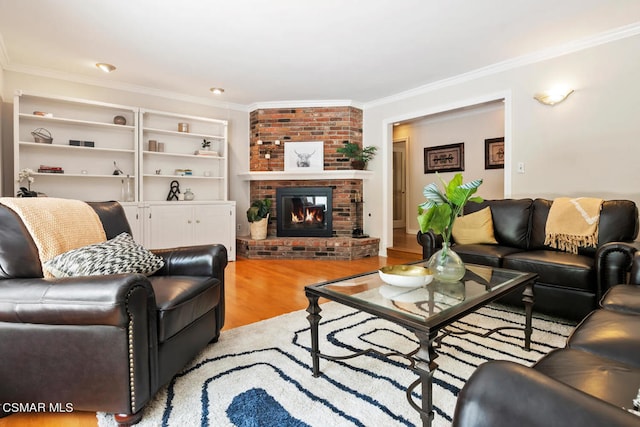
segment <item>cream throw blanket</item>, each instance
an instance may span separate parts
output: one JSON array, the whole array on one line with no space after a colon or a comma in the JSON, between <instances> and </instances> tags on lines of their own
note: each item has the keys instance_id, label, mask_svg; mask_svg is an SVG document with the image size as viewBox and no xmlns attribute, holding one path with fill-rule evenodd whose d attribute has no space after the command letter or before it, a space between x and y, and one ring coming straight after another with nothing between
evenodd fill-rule
<instances>
[{"instance_id":1,"label":"cream throw blanket","mask_svg":"<svg viewBox=\"0 0 640 427\"><path fill-rule=\"evenodd\" d=\"M43 268L44 276L49 278L53 277L44 267L45 262L64 252L88 245L106 241L106 236L101 222L95 210L85 202L76 200L42 197L36 198L0 198L0 204L4 205L13 210L20 218L29 232L37 247Z\"/></svg>"},{"instance_id":2,"label":"cream throw blanket","mask_svg":"<svg viewBox=\"0 0 640 427\"><path fill-rule=\"evenodd\" d=\"M553 202L547 219L545 233L545 244L561 250L573 253L578 253L578 248L587 246L596 247L598 242L598 226L601 208L603 200L595 198L557 198Z\"/></svg>"}]
</instances>

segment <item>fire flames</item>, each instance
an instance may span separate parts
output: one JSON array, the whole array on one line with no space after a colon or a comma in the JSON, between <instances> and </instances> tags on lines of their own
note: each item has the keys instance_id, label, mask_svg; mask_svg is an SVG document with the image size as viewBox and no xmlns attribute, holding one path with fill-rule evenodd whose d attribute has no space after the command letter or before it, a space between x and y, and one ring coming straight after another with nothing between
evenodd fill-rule
<instances>
[{"instance_id":1,"label":"fire flames","mask_svg":"<svg viewBox=\"0 0 640 427\"><path fill-rule=\"evenodd\" d=\"M324 220L324 214L322 208L317 208L308 207L303 210L302 209L297 212L291 211L291 224L308 223L313 224L318 223L322 223Z\"/></svg>"}]
</instances>

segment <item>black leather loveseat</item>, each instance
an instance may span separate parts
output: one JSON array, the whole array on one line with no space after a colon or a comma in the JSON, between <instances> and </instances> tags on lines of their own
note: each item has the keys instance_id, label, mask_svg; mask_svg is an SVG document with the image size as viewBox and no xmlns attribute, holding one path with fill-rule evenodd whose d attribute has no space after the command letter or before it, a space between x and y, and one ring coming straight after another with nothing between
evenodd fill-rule
<instances>
[{"instance_id":1,"label":"black leather loveseat","mask_svg":"<svg viewBox=\"0 0 640 427\"><path fill-rule=\"evenodd\" d=\"M553 200L539 199L507 199L503 200L486 200L481 203L468 203L465 207L465 214L476 212L489 206L491 213L495 238L499 244L456 244L453 239L453 248L465 262L531 272L539 275L535 285L535 303L534 310L571 319L580 319L595 308L602 294L613 284L624 283L627 269L631 262L632 253L627 245L620 245L611 242L633 242L638 234L638 209L634 202L626 200L612 200L604 202L600 216L597 248L584 247L576 254L560 251L545 245L545 225ZM423 258L429 258L441 245L441 238L431 232L423 233L419 232L417 238L423 249ZM510 295L503 302L519 305L519 295Z\"/></svg>"},{"instance_id":2,"label":"black leather loveseat","mask_svg":"<svg viewBox=\"0 0 640 427\"><path fill-rule=\"evenodd\" d=\"M116 420L124 424L138 422L143 408L153 395L209 343L217 340L224 323L224 270L227 264L227 253L224 245L209 245L152 251L164 260L162 268L148 277L142 274L117 274L44 279L37 247L19 216L5 205L0 206L0 402L9 403L1 408L6 416L21 404L54 405L71 405L74 411L102 411L116 414ZM116 202L90 203L98 215L108 240L130 229L122 207Z\"/></svg>"},{"instance_id":3,"label":"black leather loveseat","mask_svg":"<svg viewBox=\"0 0 640 427\"><path fill-rule=\"evenodd\" d=\"M603 297L600 308L589 314L577 327L569 338L565 348L551 351L530 368L508 361L494 361L483 364L473 373L459 394L452 427L520 427L567 426L596 427L640 426L640 413L631 414L628 410L640 404L640 263L640 255L636 255L631 272L631 285L620 285L612 287Z\"/></svg>"}]
</instances>

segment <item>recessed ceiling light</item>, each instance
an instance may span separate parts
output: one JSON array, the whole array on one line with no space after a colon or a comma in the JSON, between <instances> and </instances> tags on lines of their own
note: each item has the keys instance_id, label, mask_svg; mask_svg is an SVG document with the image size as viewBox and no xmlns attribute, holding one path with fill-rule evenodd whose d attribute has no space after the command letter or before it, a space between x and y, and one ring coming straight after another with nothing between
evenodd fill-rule
<instances>
[{"instance_id":1,"label":"recessed ceiling light","mask_svg":"<svg viewBox=\"0 0 640 427\"><path fill-rule=\"evenodd\" d=\"M220 94L224 93L224 89L220 88L212 87L214 88L210 88L210 91L215 95L222 95Z\"/></svg>"},{"instance_id":2,"label":"recessed ceiling light","mask_svg":"<svg viewBox=\"0 0 640 427\"><path fill-rule=\"evenodd\" d=\"M112 72L112 71L116 70L116 67L114 65L106 63L96 63L96 67L103 71L103 72L108 73Z\"/></svg>"}]
</instances>

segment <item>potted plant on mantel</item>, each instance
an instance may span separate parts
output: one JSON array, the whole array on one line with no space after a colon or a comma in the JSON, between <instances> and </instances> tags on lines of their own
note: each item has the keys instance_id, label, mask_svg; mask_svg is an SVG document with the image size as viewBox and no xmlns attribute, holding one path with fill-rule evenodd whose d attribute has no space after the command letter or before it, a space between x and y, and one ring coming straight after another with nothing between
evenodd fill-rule
<instances>
[{"instance_id":1,"label":"potted plant on mantel","mask_svg":"<svg viewBox=\"0 0 640 427\"><path fill-rule=\"evenodd\" d=\"M361 148L357 143L345 142L344 147L339 147L336 151L351 159L351 165L353 169L360 170L366 170L367 164L375 155L377 148L376 146L370 146Z\"/></svg>"},{"instance_id":2,"label":"potted plant on mantel","mask_svg":"<svg viewBox=\"0 0 640 427\"><path fill-rule=\"evenodd\" d=\"M248 221L250 222L250 230L251 238L255 240L261 240L266 239L268 222L272 200L267 198L253 201L246 213Z\"/></svg>"}]
</instances>

